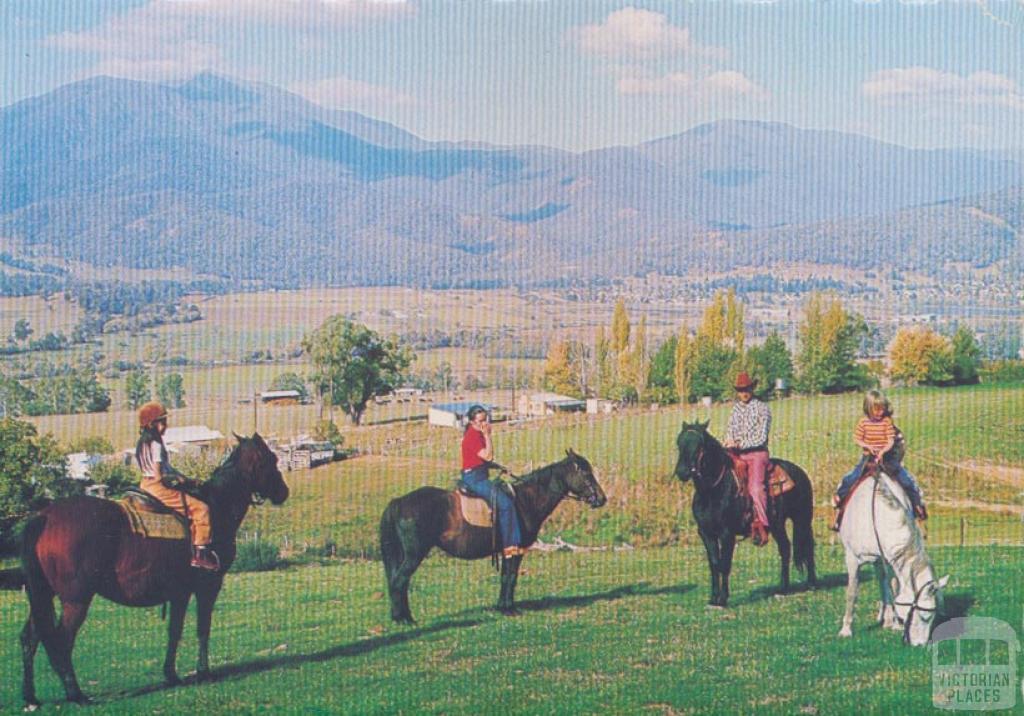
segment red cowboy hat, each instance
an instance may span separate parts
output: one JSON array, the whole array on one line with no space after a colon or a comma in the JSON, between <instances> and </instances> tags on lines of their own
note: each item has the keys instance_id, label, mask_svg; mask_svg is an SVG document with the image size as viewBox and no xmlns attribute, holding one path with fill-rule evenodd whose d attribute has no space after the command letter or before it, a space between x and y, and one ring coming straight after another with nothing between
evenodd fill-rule
<instances>
[{"instance_id":1,"label":"red cowboy hat","mask_svg":"<svg viewBox=\"0 0 1024 716\"><path fill-rule=\"evenodd\" d=\"M752 379L746 371L742 371L737 376L734 385L735 390L740 391L747 390L751 390L757 385L757 381Z\"/></svg>"}]
</instances>

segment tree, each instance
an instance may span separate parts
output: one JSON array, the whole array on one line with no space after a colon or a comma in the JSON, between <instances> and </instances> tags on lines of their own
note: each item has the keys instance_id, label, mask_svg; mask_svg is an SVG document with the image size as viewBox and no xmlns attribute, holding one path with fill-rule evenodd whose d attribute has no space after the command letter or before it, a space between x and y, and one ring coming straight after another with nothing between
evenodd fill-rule
<instances>
[{"instance_id":1,"label":"tree","mask_svg":"<svg viewBox=\"0 0 1024 716\"><path fill-rule=\"evenodd\" d=\"M134 411L150 399L151 394L149 385L150 379L147 373L141 370L132 370L126 377L126 382L125 386L127 406Z\"/></svg>"},{"instance_id":2,"label":"tree","mask_svg":"<svg viewBox=\"0 0 1024 716\"><path fill-rule=\"evenodd\" d=\"M628 353L627 370L623 379L629 383L636 393L638 400L644 398L649 378L650 360L648 353L646 326L646 316L642 316L634 336L634 342L632 348Z\"/></svg>"},{"instance_id":3,"label":"tree","mask_svg":"<svg viewBox=\"0 0 1024 716\"><path fill-rule=\"evenodd\" d=\"M20 318L16 323L14 329L14 337L17 342L22 342L28 339L33 332L28 320L24 318Z\"/></svg>"},{"instance_id":4,"label":"tree","mask_svg":"<svg viewBox=\"0 0 1024 716\"><path fill-rule=\"evenodd\" d=\"M75 439L69 444L67 449L68 453L84 452L95 455L109 455L114 453L114 449L113 445L108 438L100 436L88 436Z\"/></svg>"},{"instance_id":5,"label":"tree","mask_svg":"<svg viewBox=\"0 0 1024 716\"><path fill-rule=\"evenodd\" d=\"M688 398L691 402L700 397L709 396L714 400L721 400L732 393L733 367L738 357L738 353L730 347L715 343L704 337L698 337L691 362L692 370L690 381L690 394Z\"/></svg>"},{"instance_id":6,"label":"tree","mask_svg":"<svg viewBox=\"0 0 1024 716\"><path fill-rule=\"evenodd\" d=\"M65 457L54 439L49 435L39 436L33 424L6 417L0 420L0 544L7 546L11 538L16 524L31 511L38 509L52 498L63 496L68 490Z\"/></svg>"},{"instance_id":7,"label":"tree","mask_svg":"<svg viewBox=\"0 0 1024 716\"><path fill-rule=\"evenodd\" d=\"M180 408L185 406L183 380L183 376L178 373L172 373L161 378L157 386L157 395L159 400L168 408Z\"/></svg>"},{"instance_id":8,"label":"tree","mask_svg":"<svg viewBox=\"0 0 1024 716\"><path fill-rule=\"evenodd\" d=\"M596 394L601 397L608 397L614 389L615 381L615 366L611 349L611 342L607 335L603 326L598 328L595 340L594 354Z\"/></svg>"},{"instance_id":9,"label":"tree","mask_svg":"<svg viewBox=\"0 0 1024 716\"><path fill-rule=\"evenodd\" d=\"M939 385L953 383L951 341L925 325L911 328L901 328L892 340L889 349L890 375L895 380L900 380L910 384L922 383Z\"/></svg>"},{"instance_id":10,"label":"tree","mask_svg":"<svg viewBox=\"0 0 1024 716\"><path fill-rule=\"evenodd\" d=\"M688 333L685 325L678 338L675 351L673 376L679 402L689 402L691 398L691 388L693 369L693 361L695 356L696 342Z\"/></svg>"},{"instance_id":11,"label":"tree","mask_svg":"<svg viewBox=\"0 0 1024 716\"><path fill-rule=\"evenodd\" d=\"M785 343L777 331L773 331L760 346L751 347L747 353L747 360L752 377L758 381L758 386L755 391L756 396L763 400L771 397L777 381L781 379L791 385L793 378L793 363L791 354Z\"/></svg>"},{"instance_id":12,"label":"tree","mask_svg":"<svg viewBox=\"0 0 1024 716\"><path fill-rule=\"evenodd\" d=\"M312 380L320 396L327 398L331 405L338 405L355 425L359 425L368 403L373 397L391 392L412 360L412 356L395 342L383 338L366 326L355 323L339 314L329 318L317 329L303 338L302 346L314 365Z\"/></svg>"},{"instance_id":13,"label":"tree","mask_svg":"<svg viewBox=\"0 0 1024 716\"><path fill-rule=\"evenodd\" d=\"M647 387L647 394L651 399L660 403L673 403L679 400L676 386L675 373L678 338L672 335L660 345L651 359Z\"/></svg>"},{"instance_id":14,"label":"tree","mask_svg":"<svg viewBox=\"0 0 1024 716\"><path fill-rule=\"evenodd\" d=\"M981 361L981 350L971 330L965 326L960 326L952 338L951 372L954 382L959 385L968 384L976 384L980 381L979 372Z\"/></svg>"},{"instance_id":15,"label":"tree","mask_svg":"<svg viewBox=\"0 0 1024 716\"><path fill-rule=\"evenodd\" d=\"M627 349L629 342L631 327L623 299L619 298L616 303L613 312L611 331L610 351L617 357Z\"/></svg>"},{"instance_id":16,"label":"tree","mask_svg":"<svg viewBox=\"0 0 1024 716\"><path fill-rule=\"evenodd\" d=\"M835 393L866 388L871 381L866 368L855 363L856 352L862 338L868 334L867 324L861 316L847 312L838 298L833 296L828 303L820 293L812 293L804 307L804 318L799 328L800 347L796 359L798 371L797 383L800 390L809 393Z\"/></svg>"},{"instance_id":17,"label":"tree","mask_svg":"<svg viewBox=\"0 0 1024 716\"><path fill-rule=\"evenodd\" d=\"M545 363L542 379L542 385L546 390L574 397L583 397L577 379L577 375L570 364L570 342L562 340L553 342L549 349Z\"/></svg>"},{"instance_id":18,"label":"tree","mask_svg":"<svg viewBox=\"0 0 1024 716\"><path fill-rule=\"evenodd\" d=\"M306 383L304 379L296 373L292 372L286 372L278 375L272 382L269 389L273 391L289 390L293 390L299 393L299 403L305 403L309 402L309 391Z\"/></svg>"},{"instance_id":19,"label":"tree","mask_svg":"<svg viewBox=\"0 0 1024 716\"><path fill-rule=\"evenodd\" d=\"M333 421L327 420L320 420L314 426L311 432L312 437L319 441L330 441L336 449L342 446L344 439L337 426Z\"/></svg>"},{"instance_id":20,"label":"tree","mask_svg":"<svg viewBox=\"0 0 1024 716\"><path fill-rule=\"evenodd\" d=\"M107 497L119 495L128 487L133 487L138 482L138 478L132 468L119 461L108 460L100 462L89 469L89 478L93 483L107 486Z\"/></svg>"}]
</instances>

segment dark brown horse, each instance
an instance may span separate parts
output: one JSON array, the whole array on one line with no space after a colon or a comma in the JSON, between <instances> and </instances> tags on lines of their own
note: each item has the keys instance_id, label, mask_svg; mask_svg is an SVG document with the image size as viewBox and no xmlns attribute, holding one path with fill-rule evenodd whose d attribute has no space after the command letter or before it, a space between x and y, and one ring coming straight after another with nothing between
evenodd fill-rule
<instances>
[{"instance_id":1,"label":"dark brown horse","mask_svg":"<svg viewBox=\"0 0 1024 716\"><path fill-rule=\"evenodd\" d=\"M34 656L41 640L51 664L61 678L69 701L85 702L71 660L76 635L96 594L123 605L141 607L170 603L167 650L163 668L167 684L179 683L175 663L187 605L193 593L196 597L199 646L197 676L200 680L209 674L208 647L212 613L226 571L236 557L235 535L250 506L269 498L275 505L284 502L290 493L277 467L277 458L257 433L250 438L237 437L239 443L201 488L199 496L211 506L213 544L221 559L221 571L211 572L190 567L190 549L186 540L148 539L133 534L121 508L113 501L89 497L76 497L54 502L28 521L23 534L22 570L31 612L21 635L23 659L23 696L27 706L37 705L34 684ZM56 620L53 597L60 599L63 614Z\"/></svg>"},{"instance_id":2,"label":"dark brown horse","mask_svg":"<svg viewBox=\"0 0 1024 716\"><path fill-rule=\"evenodd\" d=\"M453 556L465 559L479 559L502 551L499 544L496 549L491 528L472 526L463 520L457 493L435 487L422 487L390 502L382 516L380 527L381 548L391 605L391 616L395 622L414 623L407 598L410 580L419 565L435 545ZM587 460L569 449L566 458L526 475L515 483L515 502L521 522L523 545L528 547L534 542L543 523L566 496L584 501L593 508L604 505L606 498ZM514 614L514 592L522 556L501 557L501 588L497 608L504 614Z\"/></svg>"}]
</instances>

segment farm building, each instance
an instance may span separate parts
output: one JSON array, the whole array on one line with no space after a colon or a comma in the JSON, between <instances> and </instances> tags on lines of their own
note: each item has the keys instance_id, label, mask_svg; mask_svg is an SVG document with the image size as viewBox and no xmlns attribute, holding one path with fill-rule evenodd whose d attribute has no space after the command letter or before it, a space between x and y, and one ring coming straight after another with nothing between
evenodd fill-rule
<instances>
[{"instance_id":1,"label":"farm building","mask_svg":"<svg viewBox=\"0 0 1024 716\"><path fill-rule=\"evenodd\" d=\"M466 414L470 407L480 404L491 415L493 411L493 406L489 404L468 401L464 402L440 403L431 405L428 410L428 424L447 427L460 428L465 426Z\"/></svg>"},{"instance_id":2,"label":"farm building","mask_svg":"<svg viewBox=\"0 0 1024 716\"><path fill-rule=\"evenodd\" d=\"M177 427L168 427L163 436L164 442L170 454L197 454L210 447L215 442L224 438L223 434L204 425L192 425ZM135 456L135 446L123 450L121 454L126 464L132 464Z\"/></svg>"},{"instance_id":3,"label":"farm building","mask_svg":"<svg viewBox=\"0 0 1024 716\"><path fill-rule=\"evenodd\" d=\"M586 412L589 414L611 414L617 407L617 402L611 400L595 398L586 399Z\"/></svg>"},{"instance_id":4,"label":"farm building","mask_svg":"<svg viewBox=\"0 0 1024 716\"><path fill-rule=\"evenodd\" d=\"M586 409L586 401L559 394L547 392L540 392L521 396L517 405L518 413L522 415L535 416L551 415L562 412L582 411Z\"/></svg>"},{"instance_id":5,"label":"farm building","mask_svg":"<svg viewBox=\"0 0 1024 716\"><path fill-rule=\"evenodd\" d=\"M299 391L295 390L277 390L275 391L266 391L259 393L260 402L267 405L295 405L301 403L301 396Z\"/></svg>"},{"instance_id":6,"label":"farm building","mask_svg":"<svg viewBox=\"0 0 1024 716\"><path fill-rule=\"evenodd\" d=\"M285 470L302 469L309 468L332 461L335 457L335 448L332 442L326 441L317 441L304 436L295 439L291 444L283 445L271 444L271 448L278 457L278 464L280 469Z\"/></svg>"}]
</instances>

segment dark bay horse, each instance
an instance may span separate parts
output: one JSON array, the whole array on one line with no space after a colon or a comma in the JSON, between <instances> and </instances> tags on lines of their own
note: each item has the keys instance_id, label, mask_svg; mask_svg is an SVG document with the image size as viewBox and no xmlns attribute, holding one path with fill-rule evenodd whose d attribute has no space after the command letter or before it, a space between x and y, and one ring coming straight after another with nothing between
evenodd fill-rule
<instances>
[{"instance_id":1,"label":"dark bay horse","mask_svg":"<svg viewBox=\"0 0 1024 716\"><path fill-rule=\"evenodd\" d=\"M180 683L176 671L176 655L188 603L193 593L197 602L197 628L199 643L197 679L209 674L208 647L212 613L226 571L235 559L235 535L250 506L269 498L275 505L285 502L290 492L277 467L277 458L257 433L250 438L236 437L239 443L201 488L199 496L210 505L213 544L221 560L221 570L215 573L190 567L190 549L186 540L148 539L133 534L121 508L113 501L89 497L74 497L52 503L29 520L23 533L22 570L31 612L21 635L23 659L23 696L27 706L37 705L34 683L34 656L41 640L51 664L61 678L69 701L87 701L79 686L72 663L72 652L76 636L96 593L119 604L136 607L170 604L167 650L163 670L167 684ZM57 621L53 600L56 595L62 605L62 616Z\"/></svg>"},{"instance_id":2,"label":"dark bay horse","mask_svg":"<svg viewBox=\"0 0 1024 716\"><path fill-rule=\"evenodd\" d=\"M729 578L736 537L750 532L746 514L746 499L741 494L733 475L732 459L725 449L707 430L708 422L691 424L684 423L677 438L678 458L674 473L681 481L694 480L695 491L692 508L700 536L706 548L711 575L711 590L710 605L726 607L729 595ZM789 589L791 544L786 531L785 523L788 518L793 524L793 558L797 567L805 572L808 586L816 584L813 536L812 532L813 502L812 488L808 476L799 466L781 459L772 459L772 463L781 467L795 483L795 488L768 500L769 530L776 542L781 560L781 592Z\"/></svg>"},{"instance_id":3,"label":"dark bay horse","mask_svg":"<svg viewBox=\"0 0 1024 716\"><path fill-rule=\"evenodd\" d=\"M452 556L467 559L478 559L496 554L491 528L469 525L463 520L456 492L434 487L422 487L390 502L381 518L380 537L393 621L414 624L408 601L408 590L412 575L433 547L437 546ZM568 496L585 502L594 509L604 505L606 498L587 460L569 449L566 458L528 474L515 483L515 500L522 527L523 546L527 547L535 541L542 524L564 498ZM497 608L504 614L515 614L514 595L522 554L501 559L501 588Z\"/></svg>"}]
</instances>

